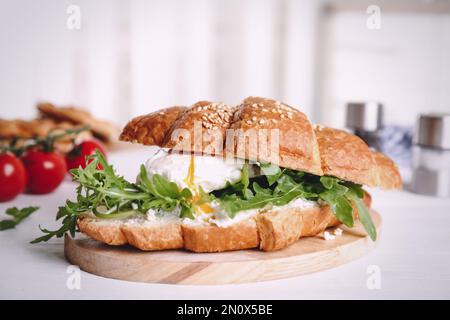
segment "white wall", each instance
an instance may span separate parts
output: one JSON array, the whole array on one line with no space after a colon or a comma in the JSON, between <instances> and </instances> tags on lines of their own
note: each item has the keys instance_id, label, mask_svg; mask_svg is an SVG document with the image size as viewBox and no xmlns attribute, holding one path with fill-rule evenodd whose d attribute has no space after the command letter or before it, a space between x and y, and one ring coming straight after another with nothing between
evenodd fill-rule
<instances>
[{"instance_id":1,"label":"white wall","mask_svg":"<svg viewBox=\"0 0 450 320\"><path fill-rule=\"evenodd\" d=\"M35 103L40 100L48 100L60 104L73 104L83 106L97 115L122 124L132 116L175 104L190 104L203 98L235 104L248 95L259 95L277 98L300 108L317 121L336 126L343 126L344 104L350 100L378 99L386 103L388 120L393 123L412 124L417 112L450 109L450 14L410 12L399 9L393 12L382 8L381 30L367 30L365 6L358 4L357 9L322 11L322 5L329 1L268 0L3 0L0 4L0 118L29 118L35 116ZM66 9L71 4L80 5L82 16L80 30L68 30Z\"/></svg>"},{"instance_id":2,"label":"white wall","mask_svg":"<svg viewBox=\"0 0 450 320\"><path fill-rule=\"evenodd\" d=\"M324 17L324 31L323 48L324 52L319 95L321 121L327 125L342 126L344 122L345 102L353 100L378 100L385 103L387 122L405 125L413 125L418 113L435 111L450 112L450 14L383 12L382 6L381 29L372 31L366 27L367 14L363 11L342 11L332 12Z\"/></svg>"},{"instance_id":3,"label":"white wall","mask_svg":"<svg viewBox=\"0 0 450 320\"><path fill-rule=\"evenodd\" d=\"M0 102L2 118L30 118L35 116L35 102L42 100L48 100L56 103L81 105L99 115L113 120L117 119L121 108L129 108L129 106L117 104L119 93L123 89L119 87L120 73L120 51L118 47L120 13L119 0L111 1L102 0L90 1L21 0L17 1L2 1L0 11ZM82 30L69 30L66 26L67 15L66 8L73 2L79 4L82 10Z\"/></svg>"},{"instance_id":4,"label":"white wall","mask_svg":"<svg viewBox=\"0 0 450 320\"><path fill-rule=\"evenodd\" d=\"M312 110L313 96L315 18L318 8L318 1L274 0L186 0L134 0L130 1L82 0L64 1L48 0L10 0L1 2L0 19L0 118L31 117L35 115L34 104L39 100L48 100L61 104L83 105L97 115L122 123L132 116L175 104L190 104L202 99L218 100L234 104L249 95L260 95L282 99L307 111ZM69 4L79 5L81 10L81 30L66 29L67 9Z\"/></svg>"}]
</instances>

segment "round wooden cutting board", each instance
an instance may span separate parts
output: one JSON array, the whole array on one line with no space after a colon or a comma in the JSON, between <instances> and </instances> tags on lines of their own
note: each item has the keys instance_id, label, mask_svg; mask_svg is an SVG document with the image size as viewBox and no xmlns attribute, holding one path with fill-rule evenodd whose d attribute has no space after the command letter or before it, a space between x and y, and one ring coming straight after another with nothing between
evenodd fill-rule
<instances>
[{"instance_id":1,"label":"round wooden cutting board","mask_svg":"<svg viewBox=\"0 0 450 320\"><path fill-rule=\"evenodd\" d=\"M280 251L264 252L256 249L219 253L194 253L182 250L177 250L153 252L144 252L129 246L123 246L117 247L105 245L96 241L81 237L74 239L66 235L64 244L65 256L70 263L77 265L83 270L93 274L109 278L132 281L173 284L224 284L262 281L292 277L315 272L335 267L356 259L367 253L375 247L376 243L371 241L365 234L361 225L357 222L355 227L350 229L340 226L344 231L343 235L333 240L325 240L320 237L312 237L302 238L291 246ZM381 216L372 210L371 214L379 235L381 224Z\"/></svg>"}]
</instances>

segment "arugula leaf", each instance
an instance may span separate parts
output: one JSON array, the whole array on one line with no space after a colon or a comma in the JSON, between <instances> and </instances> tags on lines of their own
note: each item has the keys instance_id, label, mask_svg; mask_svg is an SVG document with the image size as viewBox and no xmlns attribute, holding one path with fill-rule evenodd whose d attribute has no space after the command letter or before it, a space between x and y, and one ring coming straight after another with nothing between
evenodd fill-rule
<instances>
[{"instance_id":1,"label":"arugula leaf","mask_svg":"<svg viewBox=\"0 0 450 320\"><path fill-rule=\"evenodd\" d=\"M169 212L179 208L179 217L193 219L196 207L212 200L218 201L232 219L240 211L254 209L260 209L272 206L282 206L298 198L315 201L324 201L329 205L338 219L350 228L354 224L352 203L354 203L359 213L361 222L372 239L376 239L376 230L371 220L370 215L362 200L364 196L364 191L360 185L328 176L321 177L293 170L282 168L269 164L260 164L261 175L250 178L248 161L243 165L240 182L234 183L227 182L225 188L206 194L200 187L198 193L194 196L188 188L180 190L176 184L157 174L149 176L145 167L141 165L137 183L131 183L115 173L114 169L99 151L88 158L89 162L85 169L79 168L70 171L74 181L78 183L76 200L67 200L65 204L58 209L56 220L62 219L62 225L58 230L52 231L40 227L44 235L36 239L32 243L47 241L53 237L62 237L67 231L74 237L76 230L76 221L81 214L92 213L102 219L118 219L125 218L138 214L144 214L150 209L164 210ZM12 223L1 221L0 228L12 228ZM98 164L102 166L102 170L97 169Z\"/></svg>"},{"instance_id":2,"label":"arugula leaf","mask_svg":"<svg viewBox=\"0 0 450 320\"><path fill-rule=\"evenodd\" d=\"M181 206L180 217L183 218L188 218L193 219L195 218L193 214L192 209L191 207L186 205L187 204L182 204Z\"/></svg>"},{"instance_id":3,"label":"arugula leaf","mask_svg":"<svg viewBox=\"0 0 450 320\"><path fill-rule=\"evenodd\" d=\"M216 198L221 204L224 209L232 219L239 211L254 209L260 209L270 205L277 205L279 206L284 205L301 196L306 197L310 196L310 194L304 191L301 184L295 183L293 179L287 176L282 176L278 179L287 182L285 183L281 183L271 188L263 188L258 182L254 181L248 190L255 194L250 198L241 197L239 193L224 192Z\"/></svg>"},{"instance_id":4,"label":"arugula leaf","mask_svg":"<svg viewBox=\"0 0 450 320\"><path fill-rule=\"evenodd\" d=\"M249 184L249 166L248 162L245 162L242 169L241 174L241 182L240 182L242 186L242 193L245 199L249 199L249 198L253 197L253 192L248 188Z\"/></svg>"},{"instance_id":5,"label":"arugula leaf","mask_svg":"<svg viewBox=\"0 0 450 320\"><path fill-rule=\"evenodd\" d=\"M320 198L327 202L330 206L337 219L349 227L353 227L354 223L353 214L353 209L347 198L341 195L337 195L330 190L328 190L320 194Z\"/></svg>"},{"instance_id":6,"label":"arugula leaf","mask_svg":"<svg viewBox=\"0 0 450 320\"><path fill-rule=\"evenodd\" d=\"M165 197L169 199L176 199L180 198L180 191L179 193L178 187L174 182L170 182L158 174L154 174L153 176L152 174L151 182L155 189L155 194L157 194L163 197Z\"/></svg>"},{"instance_id":7,"label":"arugula leaf","mask_svg":"<svg viewBox=\"0 0 450 320\"><path fill-rule=\"evenodd\" d=\"M261 187L258 183L259 182L254 181L252 185L254 192L255 190L255 195L261 194L269 196L272 194L272 190L270 189Z\"/></svg>"},{"instance_id":8,"label":"arugula leaf","mask_svg":"<svg viewBox=\"0 0 450 320\"><path fill-rule=\"evenodd\" d=\"M320 178L320 182L325 188L326 189L330 190L331 189L337 184L338 180L335 178L327 176L323 176L321 177Z\"/></svg>"},{"instance_id":9,"label":"arugula leaf","mask_svg":"<svg viewBox=\"0 0 450 320\"><path fill-rule=\"evenodd\" d=\"M283 175L277 180L277 184L274 191L277 192L281 192L286 193L293 189L294 188L301 186L301 185L294 180L291 176L287 175Z\"/></svg>"},{"instance_id":10,"label":"arugula leaf","mask_svg":"<svg viewBox=\"0 0 450 320\"><path fill-rule=\"evenodd\" d=\"M369 235L372 240L372 241L376 241L377 237L377 233L376 228L371 218L369 211L361 198L353 197L352 196L353 201L355 204L358 211L359 219L361 223Z\"/></svg>"},{"instance_id":11,"label":"arugula leaf","mask_svg":"<svg viewBox=\"0 0 450 320\"><path fill-rule=\"evenodd\" d=\"M10 219L0 220L0 231L6 230L9 229L15 228L16 224L17 225L16 221Z\"/></svg>"},{"instance_id":12,"label":"arugula leaf","mask_svg":"<svg viewBox=\"0 0 450 320\"><path fill-rule=\"evenodd\" d=\"M280 176L283 174L284 170L280 169L281 168L277 166L269 163L270 164L260 164L260 168L262 172L266 177L270 187L271 186L280 178Z\"/></svg>"},{"instance_id":13,"label":"arugula leaf","mask_svg":"<svg viewBox=\"0 0 450 320\"><path fill-rule=\"evenodd\" d=\"M359 220L373 241L377 239L376 229L370 215L369 211L363 201L364 195L364 191L361 185L346 181L343 181L333 177L321 177L320 180L323 185L327 190L321 193L320 197L324 200L329 203L337 218L346 225L350 227L354 225L351 202L353 202L358 210Z\"/></svg>"},{"instance_id":14,"label":"arugula leaf","mask_svg":"<svg viewBox=\"0 0 450 320\"><path fill-rule=\"evenodd\" d=\"M246 174L243 173L243 181L233 184L228 184L224 189L213 192L214 196L232 219L239 211L254 209L260 209L272 205L281 206L287 204L297 198L316 201L320 199L328 204L338 220L350 227L354 227L354 222L352 202L355 204L360 214L360 220L363 225L372 239L376 239L376 230L364 202L361 200L364 196L364 191L361 185L346 181L330 176L318 176L288 169L282 169L274 165L268 164L260 164L262 176L252 178L247 180ZM247 194L254 194L254 196L244 196Z\"/></svg>"},{"instance_id":15,"label":"arugula leaf","mask_svg":"<svg viewBox=\"0 0 450 320\"><path fill-rule=\"evenodd\" d=\"M13 217L13 219L9 219L1 220L0 223L0 231L15 228L16 224L17 225L23 220L39 209L39 207L35 206L29 206L31 207L27 207L20 209L16 208L18 207L13 207L6 209L6 214L12 217Z\"/></svg>"},{"instance_id":16,"label":"arugula leaf","mask_svg":"<svg viewBox=\"0 0 450 320\"><path fill-rule=\"evenodd\" d=\"M201 186L199 186L199 197L196 201L196 205L201 205L203 204L211 201L211 196L207 193L205 192ZM186 188L182 190L181 193L186 195L186 198L192 197L192 195L189 189L187 188Z\"/></svg>"},{"instance_id":17,"label":"arugula leaf","mask_svg":"<svg viewBox=\"0 0 450 320\"><path fill-rule=\"evenodd\" d=\"M325 201L329 204L333 212L340 221L349 227L353 227L354 223L353 214L353 209L350 203L346 197L346 193L347 193L349 189L343 185L339 183L341 181L336 178L327 176L322 176L324 177L320 177L320 182L326 190L319 194L320 198Z\"/></svg>"},{"instance_id":18,"label":"arugula leaf","mask_svg":"<svg viewBox=\"0 0 450 320\"><path fill-rule=\"evenodd\" d=\"M42 228L39 224L39 228L45 235L38 238L30 242L31 243L33 244L41 242L50 240L53 237L61 238L67 232L69 232L73 238L75 235L76 227L76 223L78 216L74 215L71 216L67 216L64 218L62 227L60 229L53 231L48 230L44 228Z\"/></svg>"},{"instance_id":19,"label":"arugula leaf","mask_svg":"<svg viewBox=\"0 0 450 320\"><path fill-rule=\"evenodd\" d=\"M102 219L120 219L139 214L144 214L150 209L161 209L165 211L172 211L181 205L181 216L192 217L192 207L189 201L192 197L192 193L187 189L179 191L176 184L157 174L148 177L145 167L141 166L137 183L131 183L115 173L114 169L100 152L96 151L94 155L88 157L88 165L84 168L71 169L72 179L80 185L76 188L77 196L75 201L67 200L64 206L59 207L56 219L62 219L62 225L58 230L52 231L39 227L45 235L32 241L32 243L47 241L53 237L62 237L67 231L74 237L76 230L76 222L79 216L89 212ZM99 163L103 169L96 169Z\"/></svg>"},{"instance_id":20,"label":"arugula leaf","mask_svg":"<svg viewBox=\"0 0 450 320\"><path fill-rule=\"evenodd\" d=\"M364 198L364 195L365 193L361 185L356 184L351 182L345 182L343 183L348 189L349 187L349 196L360 198Z\"/></svg>"}]
</instances>

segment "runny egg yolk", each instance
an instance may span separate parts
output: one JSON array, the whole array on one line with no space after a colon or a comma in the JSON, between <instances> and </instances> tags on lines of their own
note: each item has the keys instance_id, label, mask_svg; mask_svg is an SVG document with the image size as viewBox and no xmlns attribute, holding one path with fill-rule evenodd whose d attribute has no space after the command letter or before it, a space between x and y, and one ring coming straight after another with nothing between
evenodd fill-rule
<instances>
[{"instance_id":1,"label":"runny egg yolk","mask_svg":"<svg viewBox=\"0 0 450 320\"><path fill-rule=\"evenodd\" d=\"M192 202L196 211L200 211L200 213L207 213L205 214L211 213L215 211L209 204L205 203L199 204L195 204L200 201L201 196L200 195L199 189L197 187L194 182L195 178L195 166L194 155L191 155L190 162L187 175L185 179L183 180L191 191L193 192Z\"/></svg>"}]
</instances>

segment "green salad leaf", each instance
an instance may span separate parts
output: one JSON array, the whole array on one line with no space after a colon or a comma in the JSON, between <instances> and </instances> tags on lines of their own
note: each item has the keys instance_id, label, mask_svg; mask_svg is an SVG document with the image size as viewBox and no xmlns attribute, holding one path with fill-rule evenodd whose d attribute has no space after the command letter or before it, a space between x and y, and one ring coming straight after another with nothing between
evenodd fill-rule
<instances>
[{"instance_id":1,"label":"green salad leaf","mask_svg":"<svg viewBox=\"0 0 450 320\"><path fill-rule=\"evenodd\" d=\"M39 207L31 206L20 209L16 207L13 207L6 209L6 214L12 217L12 219L8 219L2 220L0 222L0 231L15 228L16 224L17 225L26 218L39 209Z\"/></svg>"},{"instance_id":2,"label":"green salad leaf","mask_svg":"<svg viewBox=\"0 0 450 320\"><path fill-rule=\"evenodd\" d=\"M115 173L113 167L109 165L103 155L98 151L88 158L88 165L84 168L71 169L71 173L74 181L80 183L76 190L77 194L76 201L68 200L64 206L59 207L56 218L57 220L62 219L62 225L58 230L52 231L40 227L44 235L32 241L32 243L47 241L53 237L62 237L67 231L74 237L76 230L76 221L80 215L90 212L100 219L113 219L129 217L140 214L144 214L150 209L160 209L171 212L180 206L180 217L192 217L192 205L189 200L192 196L191 192L186 188L180 191L175 183L169 181L157 173L148 178L144 165L141 167L137 183L131 183ZM97 169L98 164L104 169Z\"/></svg>"},{"instance_id":3,"label":"green salad leaf","mask_svg":"<svg viewBox=\"0 0 450 320\"><path fill-rule=\"evenodd\" d=\"M270 208L274 206L283 206L298 198L328 204L338 220L351 228L354 224L353 209L354 205L358 210L360 221L372 239L376 240L376 230L364 201L364 191L360 185L329 176L319 176L284 168L271 164L256 164L244 163L241 172L241 179L235 183L228 182L224 188L207 193L200 188L194 196L189 188L180 189L177 185L157 173L149 176L145 167L141 165L136 184L132 183L118 175L99 151L88 158L87 167L70 170L74 181L78 183L76 200L67 200L64 206L59 207L56 220L62 219L62 225L58 230L52 231L40 227L44 235L32 241L32 243L47 241L53 237L61 237L68 231L73 237L77 230L76 221L81 214L91 213L102 219L120 219L146 213L150 209L158 209L168 212L172 212L177 209L179 217L194 219L199 205L216 200L230 217L234 218L239 211ZM7 228L9 222L5 222Z\"/></svg>"},{"instance_id":4,"label":"green salad leaf","mask_svg":"<svg viewBox=\"0 0 450 320\"><path fill-rule=\"evenodd\" d=\"M338 220L350 228L354 226L353 208L352 203L358 209L360 221L373 241L376 239L376 229L372 221L368 210L363 201L364 191L360 185L329 176L318 176L297 171L278 167L272 164L259 164L261 175L249 179L244 171L249 171L247 166L243 171L243 177L241 181L234 184L228 183L224 189L212 192L212 197L217 200L232 219L240 211L254 209L259 209L272 206L280 206L285 205L297 198L314 201L322 201L328 204Z\"/></svg>"},{"instance_id":5,"label":"green salad leaf","mask_svg":"<svg viewBox=\"0 0 450 320\"><path fill-rule=\"evenodd\" d=\"M260 168L262 173L266 176L269 186L273 185L280 177L283 173L285 171L281 169L277 166L272 164L260 164Z\"/></svg>"}]
</instances>

